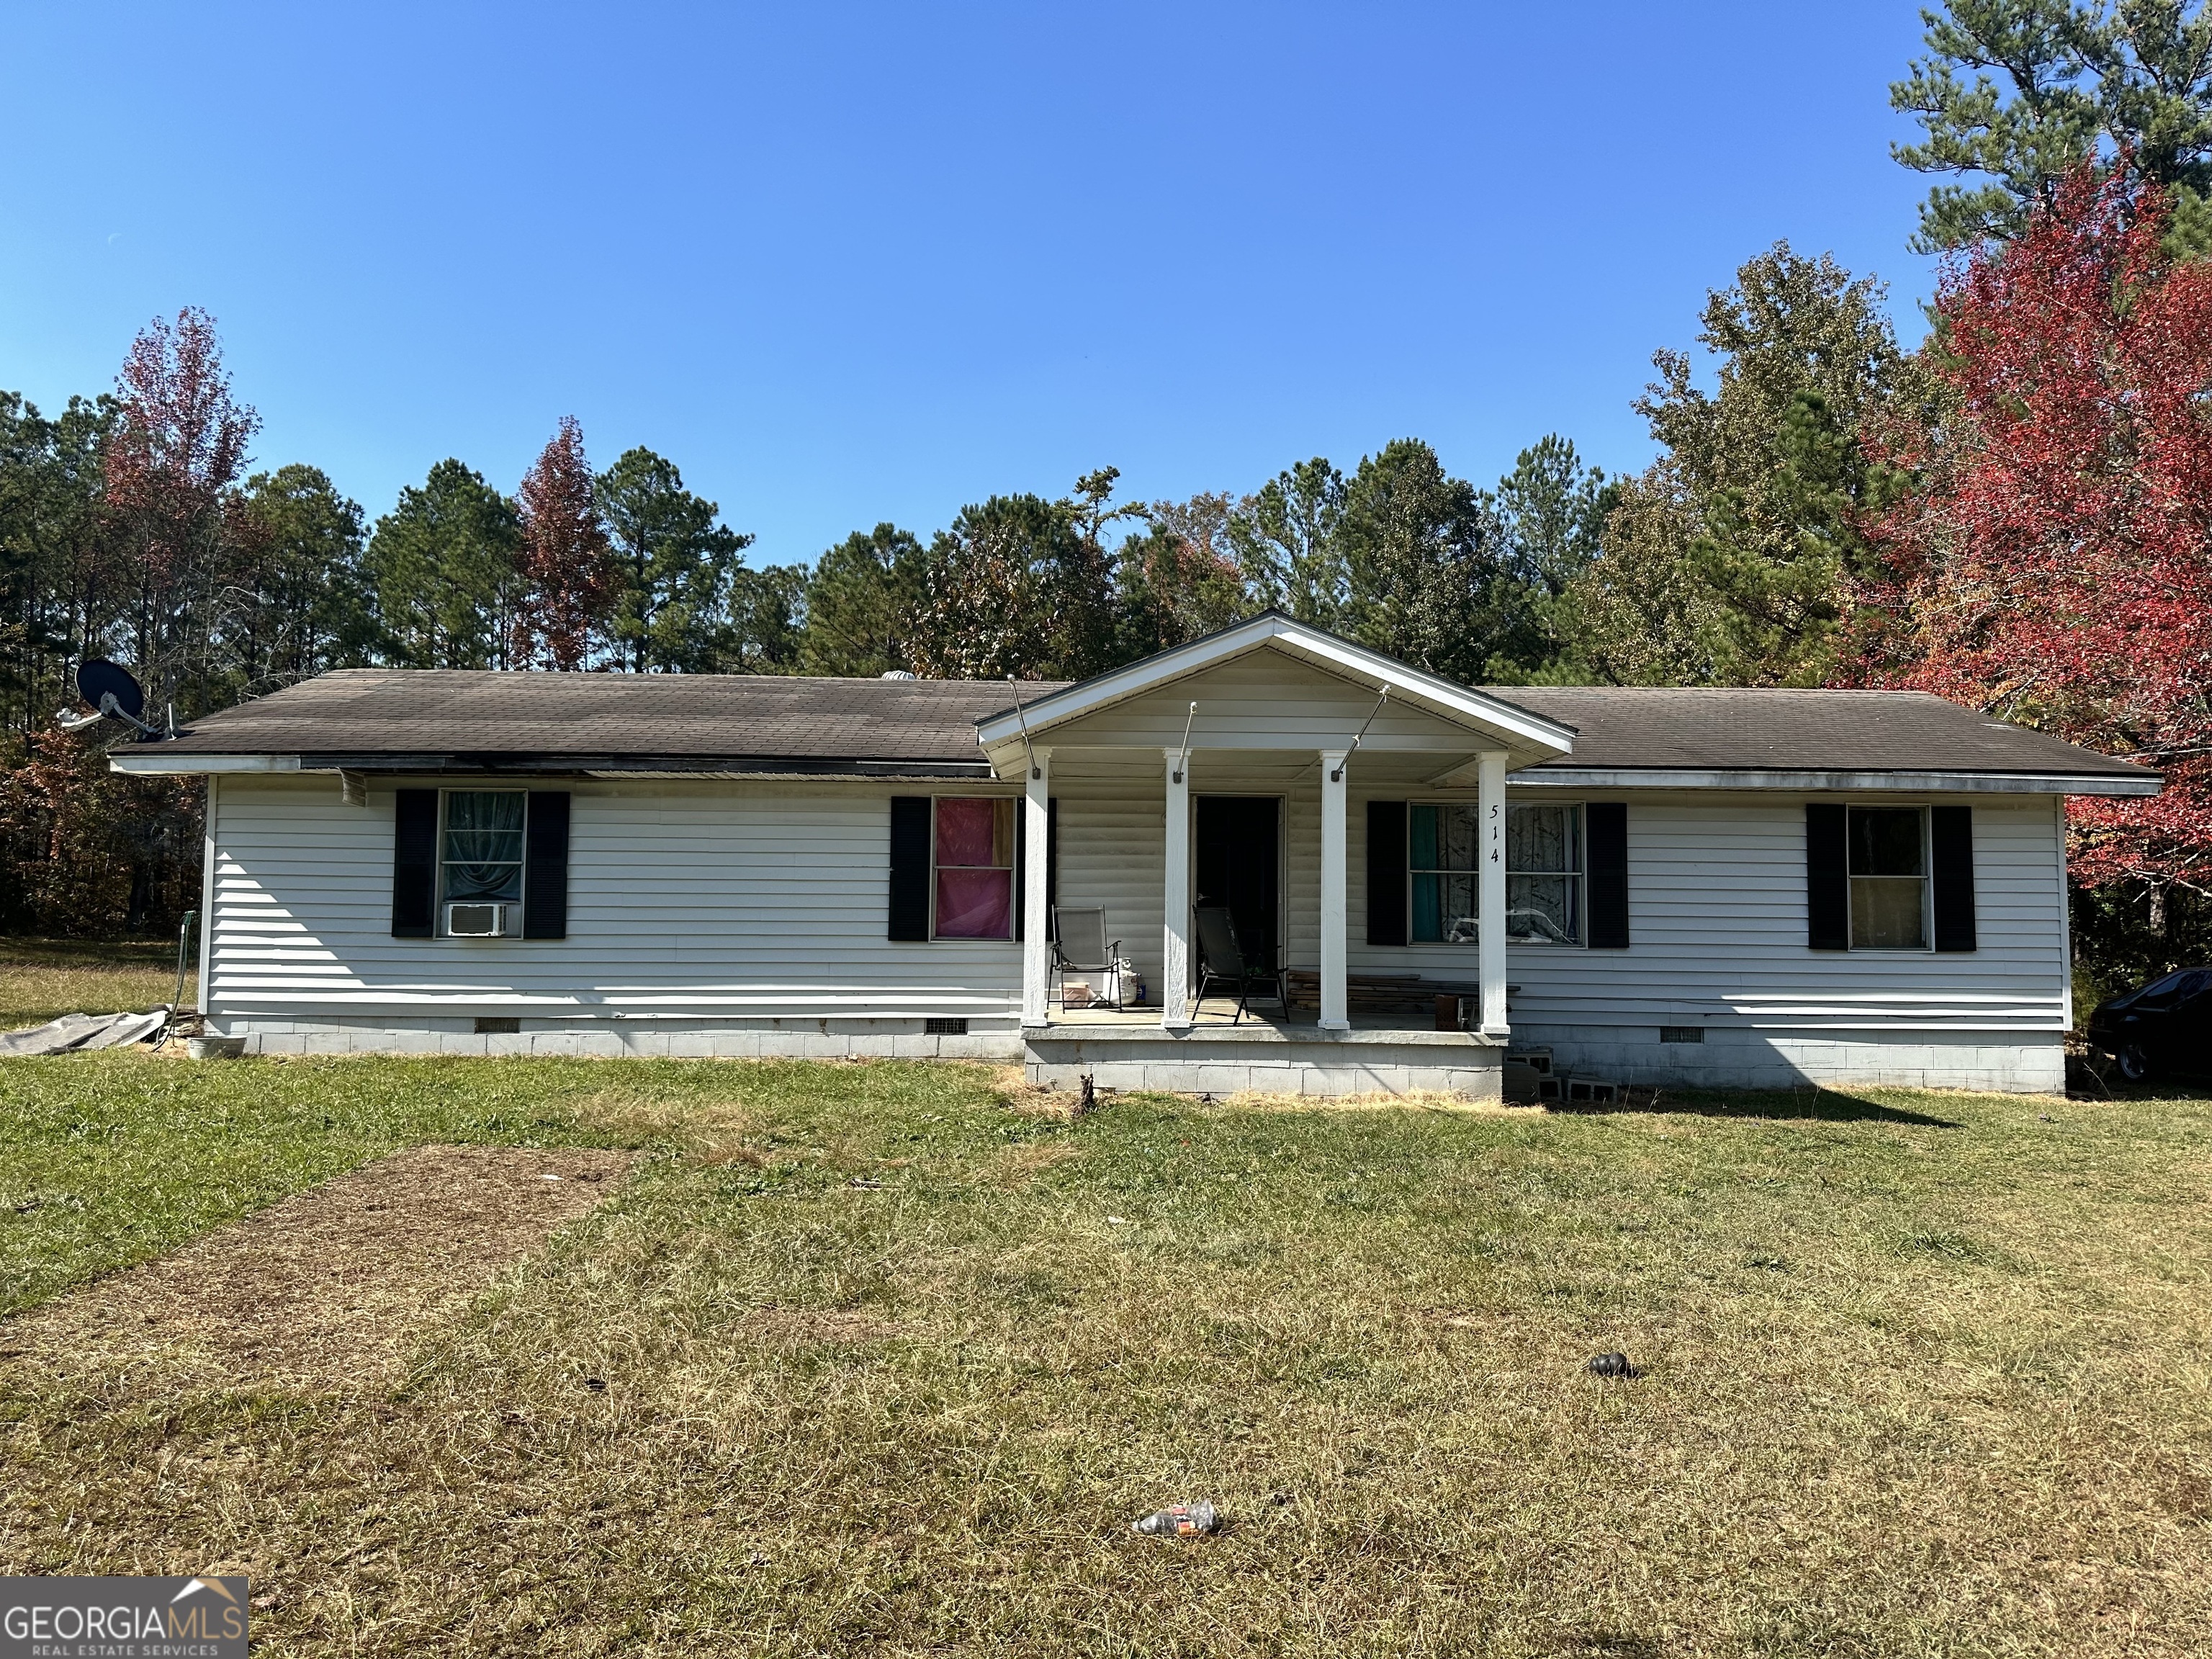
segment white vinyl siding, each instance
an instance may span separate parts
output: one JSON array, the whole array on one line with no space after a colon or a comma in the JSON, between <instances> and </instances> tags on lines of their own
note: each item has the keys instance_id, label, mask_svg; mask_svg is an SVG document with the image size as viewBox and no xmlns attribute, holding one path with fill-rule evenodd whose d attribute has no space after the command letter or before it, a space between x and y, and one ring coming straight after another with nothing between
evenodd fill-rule
<instances>
[{"instance_id":1,"label":"white vinyl siding","mask_svg":"<svg viewBox=\"0 0 2212 1659\"><path fill-rule=\"evenodd\" d=\"M2057 1030L2066 1024L2067 961L2060 817L2050 797L1956 797L1973 806L1978 948L1972 952L1814 952L1807 946L1804 797L1779 792L1621 791L1609 798L1627 801L1631 948L1570 952L1516 942L1508 948L1511 1023L1522 1025L1681 1025L1720 1021L1798 1031ZM1372 947L1364 945L1364 907L1352 907L1351 970L1468 978L1466 951L1451 946ZM1364 872L1364 807L1354 805L1350 834L1355 893ZM1546 797L1512 789L1514 800Z\"/></svg>"},{"instance_id":2,"label":"white vinyl siding","mask_svg":"<svg viewBox=\"0 0 2212 1659\"><path fill-rule=\"evenodd\" d=\"M1018 1018L1021 946L1007 941L888 941L889 811L890 786L803 787L678 782L573 784L568 939L558 940L401 939L390 936L394 793L380 780L365 809L343 805L334 779L228 780L223 781L210 885L208 1012L215 1018L430 1014L607 1017Z\"/></svg>"},{"instance_id":3,"label":"white vinyl siding","mask_svg":"<svg viewBox=\"0 0 2212 1659\"><path fill-rule=\"evenodd\" d=\"M1018 1018L1021 945L1006 941L888 941L889 797L910 787L662 781L573 784L569 936L560 941L394 939L390 933L393 791L380 781L364 810L343 805L335 778L262 779L224 778L210 827L206 995L215 1018L413 1014L787 1018L963 1017L1011 1023ZM1979 949L1968 954L1816 953L1806 947L1803 796L1779 792L1627 792L1631 949L1583 951L1515 944L1508 951L1514 1025L1651 1026L1724 1024L1796 1032L2055 1031L2064 1025L2066 988L2061 817L2051 798L1972 798ZM1162 763L1133 757L1052 781L1060 806L1059 896L1068 903L1098 902L1158 1000L1161 952ZM1284 936L1290 965L1318 963L1319 769L1197 757L1194 791L1284 798ZM1350 969L1468 982L1474 975L1464 946L1370 947L1364 943L1366 798L1424 793L1374 787L1352 792L1347 823ZM1557 799L1547 792L1514 790L1515 800Z\"/></svg>"}]
</instances>

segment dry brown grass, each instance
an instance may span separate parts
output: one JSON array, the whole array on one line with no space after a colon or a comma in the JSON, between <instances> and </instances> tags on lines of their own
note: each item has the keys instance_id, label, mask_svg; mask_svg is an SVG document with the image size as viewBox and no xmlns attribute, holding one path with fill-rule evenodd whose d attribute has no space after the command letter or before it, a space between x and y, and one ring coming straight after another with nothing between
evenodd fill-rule
<instances>
[{"instance_id":1,"label":"dry brown grass","mask_svg":"<svg viewBox=\"0 0 2212 1659\"><path fill-rule=\"evenodd\" d=\"M1401 1094L1380 1093L1323 1097L1243 1091L1213 1103L1228 1110L1314 1114L1377 1112L1540 1116L1545 1109L1533 1105L1510 1104L1448 1091L1412 1091Z\"/></svg>"},{"instance_id":2,"label":"dry brown grass","mask_svg":"<svg viewBox=\"0 0 2212 1659\"><path fill-rule=\"evenodd\" d=\"M0 1390L28 1374L114 1398L223 1387L372 1388L389 1382L422 1338L562 1226L598 1206L630 1163L623 1152L424 1146L394 1153L213 1233L174 1255L101 1280L0 1325Z\"/></svg>"}]
</instances>

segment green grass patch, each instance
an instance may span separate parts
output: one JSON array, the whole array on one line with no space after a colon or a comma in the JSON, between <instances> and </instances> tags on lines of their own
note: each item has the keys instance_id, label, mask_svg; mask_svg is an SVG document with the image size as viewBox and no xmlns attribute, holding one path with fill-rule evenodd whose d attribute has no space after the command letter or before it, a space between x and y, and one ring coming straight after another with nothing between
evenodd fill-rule
<instances>
[{"instance_id":1,"label":"green grass patch","mask_svg":"<svg viewBox=\"0 0 2212 1659\"><path fill-rule=\"evenodd\" d=\"M2212 1105L2189 1100L2088 1103L1900 1092L1694 1100L1644 1114L1251 1109L1127 1097L1077 1122L1011 1110L987 1071L950 1065L347 1060L201 1064L94 1056L0 1065L0 1193L51 1193L69 1202L0 1212L0 1268L14 1306L148 1254L391 1147L428 1139L642 1146L627 1188L455 1322L420 1331L400 1385L311 1397L244 1378L218 1393L22 1364L0 1370L0 1571L251 1570L258 1639L283 1652L1741 1655L2185 1654L2212 1625L2212 1245L2205 1195ZM1138 1513L1197 1495L1224 1507L1223 1535L1180 1545L1131 1536ZM1589 1377L1585 1358L1619 1348L1644 1372L1629 1383Z\"/></svg>"},{"instance_id":2,"label":"green grass patch","mask_svg":"<svg viewBox=\"0 0 2212 1659\"><path fill-rule=\"evenodd\" d=\"M0 938L0 1030L36 1026L70 1012L100 1013L145 1010L170 1001L177 990L175 941L84 941ZM197 963L188 963L182 1004L190 1008L197 994Z\"/></svg>"}]
</instances>

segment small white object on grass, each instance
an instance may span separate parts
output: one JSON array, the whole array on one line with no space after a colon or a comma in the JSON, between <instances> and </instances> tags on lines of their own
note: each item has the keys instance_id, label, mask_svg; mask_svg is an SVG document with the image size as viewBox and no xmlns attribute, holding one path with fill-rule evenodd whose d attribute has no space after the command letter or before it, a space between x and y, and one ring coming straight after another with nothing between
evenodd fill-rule
<instances>
[{"instance_id":1,"label":"small white object on grass","mask_svg":"<svg viewBox=\"0 0 2212 1659\"><path fill-rule=\"evenodd\" d=\"M560 1175L548 1172L541 1174L541 1180L553 1182L558 1182L563 1179Z\"/></svg>"},{"instance_id":2,"label":"small white object on grass","mask_svg":"<svg viewBox=\"0 0 2212 1659\"><path fill-rule=\"evenodd\" d=\"M1119 1226L1132 1224L1124 1218L1117 1216L1109 1216L1106 1218L1107 1224Z\"/></svg>"}]
</instances>

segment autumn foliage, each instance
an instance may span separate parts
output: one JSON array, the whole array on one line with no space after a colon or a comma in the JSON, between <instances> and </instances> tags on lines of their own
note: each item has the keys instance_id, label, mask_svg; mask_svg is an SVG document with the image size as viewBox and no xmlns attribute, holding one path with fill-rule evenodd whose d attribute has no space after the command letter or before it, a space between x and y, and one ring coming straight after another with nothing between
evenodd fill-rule
<instances>
[{"instance_id":1,"label":"autumn foliage","mask_svg":"<svg viewBox=\"0 0 2212 1659\"><path fill-rule=\"evenodd\" d=\"M2151 799L2078 799L2072 805L2074 874L2087 886L2132 878L2157 895L2174 884L2205 890L2212 855L2212 263L2172 263L2160 251L2168 201L2124 167L2102 175L2084 165L2019 239L1952 261L1939 284L1930 404L1876 437L1888 460L1916 475L1919 485L1868 530L1880 573L1861 589L1864 680L1927 690L2166 772L2166 793Z\"/></svg>"},{"instance_id":2,"label":"autumn foliage","mask_svg":"<svg viewBox=\"0 0 2212 1659\"><path fill-rule=\"evenodd\" d=\"M516 664L573 671L584 664L617 598L617 585L610 543L595 500L593 476L586 458L580 424L568 416L523 480L517 495L522 539L517 562L525 587L517 615L513 653Z\"/></svg>"}]
</instances>

